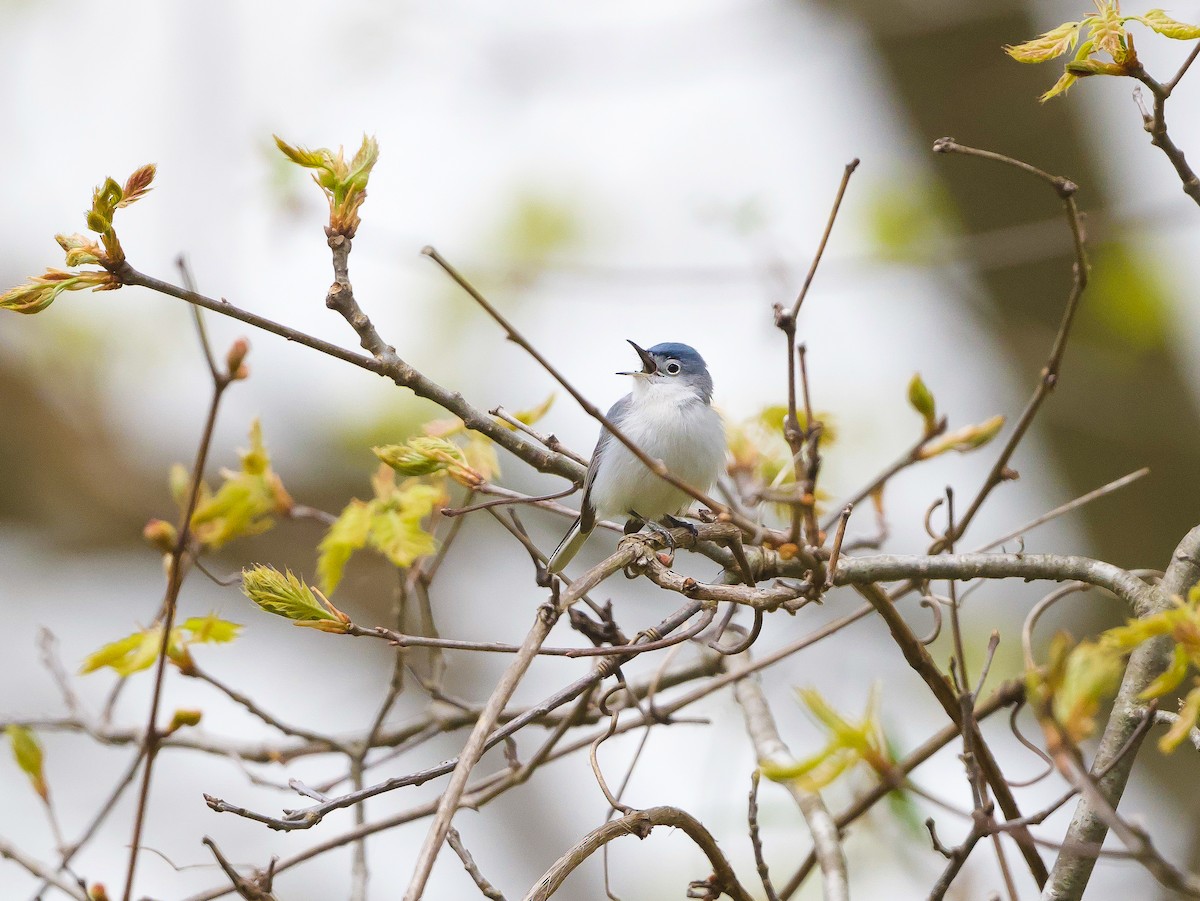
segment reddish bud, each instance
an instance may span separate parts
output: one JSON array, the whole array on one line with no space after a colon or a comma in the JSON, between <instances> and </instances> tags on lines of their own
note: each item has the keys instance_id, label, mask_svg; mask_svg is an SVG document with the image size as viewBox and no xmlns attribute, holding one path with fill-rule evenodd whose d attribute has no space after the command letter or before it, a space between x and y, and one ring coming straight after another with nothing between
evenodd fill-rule
<instances>
[{"instance_id":1,"label":"reddish bud","mask_svg":"<svg viewBox=\"0 0 1200 901\"><path fill-rule=\"evenodd\" d=\"M234 380L245 379L250 371L242 365L250 349L250 345L247 339L243 337L235 340L228 351L226 359L227 371Z\"/></svg>"},{"instance_id":2,"label":"reddish bud","mask_svg":"<svg viewBox=\"0 0 1200 901\"><path fill-rule=\"evenodd\" d=\"M173 553L178 540L178 534L176 529L172 524L160 519L150 519L143 529L143 538L154 547L165 554Z\"/></svg>"}]
</instances>

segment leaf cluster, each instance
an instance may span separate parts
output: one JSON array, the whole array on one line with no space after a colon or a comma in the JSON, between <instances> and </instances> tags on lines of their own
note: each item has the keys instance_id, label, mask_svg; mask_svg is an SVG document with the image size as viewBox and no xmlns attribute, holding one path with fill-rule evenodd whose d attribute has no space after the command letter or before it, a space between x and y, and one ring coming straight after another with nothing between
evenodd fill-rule
<instances>
[{"instance_id":1,"label":"leaf cluster","mask_svg":"<svg viewBox=\"0 0 1200 901\"><path fill-rule=\"evenodd\" d=\"M94 291L114 290L122 286L110 270L124 261L124 253L113 227L113 218L116 210L129 205L148 193L156 171L154 164L148 164L133 172L123 187L110 177L94 189L92 207L86 214L87 228L100 236L100 243L82 234L56 235L56 240L65 253L66 266L73 268L89 265L100 265L103 269L72 272L51 268L0 295L0 308L26 314L37 313L49 307L63 292L90 289Z\"/></svg>"},{"instance_id":2,"label":"leaf cluster","mask_svg":"<svg viewBox=\"0 0 1200 901\"><path fill-rule=\"evenodd\" d=\"M317 574L325 594L332 594L341 580L346 563L355 552L367 547L374 549L398 567L408 567L419 558L436 551L436 540L422 524L436 507L444 503L444 489L429 479L410 478L397 485L391 469L382 465L373 480L374 497L368 501L352 499L328 530L318 547Z\"/></svg>"},{"instance_id":3,"label":"leaf cluster","mask_svg":"<svg viewBox=\"0 0 1200 901\"><path fill-rule=\"evenodd\" d=\"M327 196L330 213L330 232L349 238L353 237L360 223L359 210L367 195L366 189L371 171L379 157L379 145L375 138L364 135L359 149L349 162L345 161L344 148L339 146L336 153L326 148L309 149L298 145L289 144L279 137L274 135L275 144L289 160L302 167L313 170L313 179Z\"/></svg>"},{"instance_id":4,"label":"leaf cluster","mask_svg":"<svg viewBox=\"0 0 1200 901\"><path fill-rule=\"evenodd\" d=\"M255 418L249 432L250 448L240 452L241 463L238 470L221 470L223 482L215 492L205 483L201 483L198 501L191 520L191 532L204 549L218 549L233 539L259 534L274 526L274 517L288 514L294 503L277 473L272 469L270 458L263 440L260 421ZM181 509L186 509L191 477L184 467L178 464L171 469L170 482L172 495Z\"/></svg>"},{"instance_id":5,"label":"leaf cluster","mask_svg":"<svg viewBox=\"0 0 1200 901\"><path fill-rule=\"evenodd\" d=\"M1200 671L1200 585L1191 589L1186 600L1179 599L1171 608L1105 631L1095 640L1076 643L1063 631L1052 640L1047 664L1026 673L1028 695L1049 736L1061 735L1074 745L1095 732L1097 714L1114 696L1119 686L1125 660L1132 651L1148 641L1170 639L1174 644L1170 665L1138 696L1142 701L1159 698L1177 690L1193 670ZM1200 718L1200 676L1192 674L1192 687L1184 697L1177 720L1159 742L1160 751L1171 752L1184 740Z\"/></svg>"},{"instance_id":6,"label":"leaf cluster","mask_svg":"<svg viewBox=\"0 0 1200 901\"><path fill-rule=\"evenodd\" d=\"M1058 81L1038 99L1042 102L1067 91L1079 78L1095 75L1134 75L1140 67L1132 36L1125 27L1128 22L1137 22L1166 37L1177 40L1192 40L1200 38L1200 27L1179 22L1166 15L1162 9L1154 9L1142 15L1121 15L1119 0L1095 0L1096 14L1077 21L1064 23L1025 43L1006 46L1005 51L1011 58L1024 63L1041 63L1075 51ZM1108 55L1110 62L1096 56L1101 53Z\"/></svg>"}]
</instances>

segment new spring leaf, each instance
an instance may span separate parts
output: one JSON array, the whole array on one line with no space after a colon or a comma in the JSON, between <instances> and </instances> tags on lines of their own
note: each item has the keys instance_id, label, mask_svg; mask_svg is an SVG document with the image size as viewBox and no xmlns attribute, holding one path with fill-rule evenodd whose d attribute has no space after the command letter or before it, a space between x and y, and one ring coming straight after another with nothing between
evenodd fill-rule
<instances>
[{"instance_id":1,"label":"new spring leaf","mask_svg":"<svg viewBox=\"0 0 1200 901\"><path fill-rule=\"evenodd\" d=\"M242 589L248 598L263 610L288 619L298 626L308 626L331 632L345 632L350 620L346 615L334 607L323 597L319 600L313 590L289 570L282 574L270 566L258 565L242 572Z\"/></svg>"},{"instance_id":2,"label":"new spring leaf","mask_svg":"<svg viewBox=\"0 0 1200 901\"><path fill-rule=\"evenodd\" d=\"M274 137L277 146L290 161L314 171L313 178L326 195L330 211L330 231L348 238L353 237L360 223L359 209L366 198L366 190L371 170L379 157L379 144L374 138L364 135L361 146L348 164L344 156L344 148L339 147L336 154L325 148L310 149L289 144L278 136Z\"/></svg>"},{"instance_id":3,"label":"new spring leaf","mask_svg":"<svg viewBox=\"0 0 1200 901\"><path fill-rule=\"evenodd\" d=\"M10 741L13 755L19 767L29 778L34 789L44 802L49 800L49 789L44 777L42 748L31 730L20 725L9 725L4 730Z\"/></svg>"}]
</instances>

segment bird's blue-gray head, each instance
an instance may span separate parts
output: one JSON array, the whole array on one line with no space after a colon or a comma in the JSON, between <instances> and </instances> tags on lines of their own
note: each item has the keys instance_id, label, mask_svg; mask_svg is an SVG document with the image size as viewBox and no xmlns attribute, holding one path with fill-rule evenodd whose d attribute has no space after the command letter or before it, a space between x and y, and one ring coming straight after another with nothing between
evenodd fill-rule
<instances>
[{"instance_id":1,"label":"bird's blue-gray head","mask_svg":"<svg viewBox=\"0 0 1200 901\"><path fill-rule=\"evenodd\" d=\"M698 352L689 345L672 342L662 343L645 350L631 340L629 342L642 360L643 368L640 372L619 373L639 376L657 383L659 379L668 380L659 384L672 384L692 389L705 403L711 403L713 383L704 360Z\"/></svg>"}]
</instances>

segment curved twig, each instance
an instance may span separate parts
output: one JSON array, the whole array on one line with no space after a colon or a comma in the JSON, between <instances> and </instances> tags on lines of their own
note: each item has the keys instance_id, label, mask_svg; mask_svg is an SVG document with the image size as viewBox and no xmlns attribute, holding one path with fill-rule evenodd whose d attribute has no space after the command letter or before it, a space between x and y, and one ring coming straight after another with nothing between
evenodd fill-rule
<instances>
[{"instance_id":1,"label":"curved twig","mask_svg":"<svg viewBox=\"0 0 1200 901\"><path fill-rule=\"evenodd\" d=\"M634 812L605 824L592 831L562 856L535 884L526 895L524 901L547 901L558 889L569 875L590 856L613 840L630 834L645 839L656 826L668 826L681 830L700 848L712 865L717 887L737 901L753 901L752 897L738 881L728 861L718 847L714 838L698 820L679 808L661 806Z\"/></svg>"}]
</instances>

